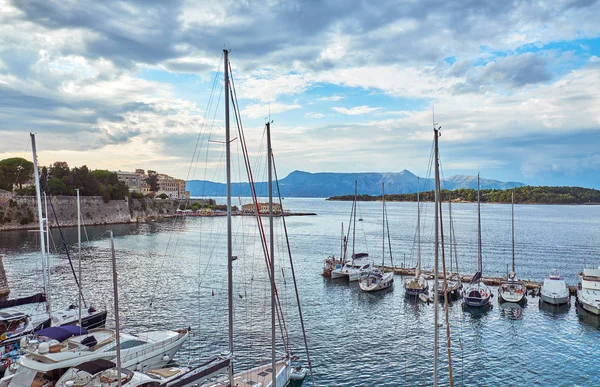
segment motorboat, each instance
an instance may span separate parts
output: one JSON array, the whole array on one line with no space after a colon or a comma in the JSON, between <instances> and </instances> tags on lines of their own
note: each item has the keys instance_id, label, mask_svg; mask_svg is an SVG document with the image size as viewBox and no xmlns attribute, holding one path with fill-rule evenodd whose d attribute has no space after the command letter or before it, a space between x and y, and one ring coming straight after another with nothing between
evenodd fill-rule
<instances>
[{"instance_id":1,"label":"motorboat","mask_svg":"<svg viewBox=\"0 0 600 387\"><path fill-rule=\"evenodd\" d=\"M351 262L347 263L340 268L332 271L331 276L332 279L343 278L348 278L349 282L358 281L363 273L369 273L373 268L373 263L369 261L365 263L365 260L361 258L356 258Z\"/></svg>"},{"instance_id":2,"label":"motorboat","mask_svg":"<svg viewBox=\"0 0 600 387\"><path fill-rule=\"evenodd\" d=\"M580 281L577 290L577 303L586 311L593 314L600 315L600 267L598 268L584 268L582 273L580 273Z\"/></svg>"},{"instance_id":3,"label":"motorboat","mask_svg":"<svg viewBox=\"0 0 600 387\"><path fill-rule=\"evenodd\" d=\"M386 289L392 287L394 283L394 272L384 272L379 269L373 269L372 271L363 273L359 280L359 285L360 289L366 292L373 292Z\"/></svg>"},{"instance_id":4,"label":"motorboat","mask_svg":"<svg viewBox=\"0 0 600 387\"><path fill-rule=\"evenodd\" d=\"M34 338L22 338L20 344L24 355L7 369L4 377L0 381L0 387L5 387L21 373L35 372L47 374L51 377L87 361L100 359L111 360L116 359L116 332L110 329L98 328L87 331L74 325L64 327L52 327L40 330ZM153 331L137 334L120 334L121 361L122 367L142 371L158 366L165 366L173 357L190 335L188 329L181 330Z\"/></svg>"},{"instance_id":5,"label":"motorboat","mask_svg":"<svg viewBox=\"0 0 600 387\"><path fill-rule=\"evenodd\" d=\"M560 305L570 303L570 291L564 279L559 274L558 270L552 270L547 278L545 278L540 290L540 300L543 302L554 305Z\"/></svg>"}]
</instances>

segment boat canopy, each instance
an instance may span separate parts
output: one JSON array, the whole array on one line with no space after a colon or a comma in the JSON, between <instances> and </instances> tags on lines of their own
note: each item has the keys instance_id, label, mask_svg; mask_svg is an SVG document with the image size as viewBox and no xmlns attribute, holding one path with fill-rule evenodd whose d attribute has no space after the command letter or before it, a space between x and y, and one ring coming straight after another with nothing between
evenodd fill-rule
<instances>
[{"instance_id":1,"label":"boat canopy","mask_svg":"<svg viewBox=\"0 0 600 387\"><path fill-rule=\"evenodd\" d=\"M86 335L87 333L86 329L78 326L70 325L65 326L57 327L52 327L46 328L36 332L37 335L48 337L56 340L61 342L73 336Z\"/></svg>"},{"instance_id":2,"label":"boat canopy","mask_svg":"<svg viewBox=\"0 0 600 387\"><path fill-rule=\"evenodd\" d=\"M105 370L110 369L115 367L115 363L111 361L102 359L95 360L83 363L77 366L78 370L84 371L91 375L94 375Z\"/></svg>"},{"instance_id":3,"label":"boat canopy","mask_svg":"<svg viewBox=\"0 0 600 387\"><path fill-rule=\"evenodd\" d=\"M0 311L0 323L12 322L13 321L22 319L28 317L28 315L20 311Z\"/></svg>"},{"instance_id":4,"label":"boat canopy","mask_svg":"<svg viewBox=\"0 0 600 387\"><path fill-rule=\"evenodd\" d=\"M368 257L368 253L356 253L352 255L353 260L354 259L358 259Z\"/></svg>"}]
</instances>

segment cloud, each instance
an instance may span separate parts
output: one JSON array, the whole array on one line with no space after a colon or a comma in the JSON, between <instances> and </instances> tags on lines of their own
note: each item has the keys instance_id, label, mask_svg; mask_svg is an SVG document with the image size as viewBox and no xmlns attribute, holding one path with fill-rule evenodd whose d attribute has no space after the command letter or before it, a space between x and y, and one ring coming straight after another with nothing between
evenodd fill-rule
<instances>
[{"instance_id":1,"label":"cloud","mask_svg":"<svg viewBox=\"0 0 600 387\"><path fill-rule=\"evenodd\" d=\"M308 112L306 113L305 113L304 117L312 119L319 119L324 117L325 115L321 113L315 112Z\"/></svg>"},{"instance_id":2,"label":"cloud","mask_svg":"<svg viewBox=\"0 0 600 387\"><path fill-rule=\"evenodd\" d=\"M254 119L255 118L267 117L291 110L299 109L303 106L296 104L292 104L288 105L279 103L274 103L272 104L255 104L247 105L241 112L243 116Z\"/></svg>"},{"instance_id":3,"label":"cloud","mask_svg":"<svg viewBox=\"0 0 600 387\"><path fill-rule=\"evenodd\" d=\"M332 107L331 109L339 113L346 115L363 115L371 113L382 109L378 107L371 107L364 105L361 106L357 106L349 109L348 108L338 107Z\"/></svg>"},{"instance_id":4,"label":"cloud","mask_svg":"<svg viewBox=\"0 0 600 387\"><path fill-rule=\"evenodd\" d=\"M337 95L332 95L334 96L322 97L317 98L318 101L339 101L343 99L345 97Z\"/></svg>"}]
</instances>

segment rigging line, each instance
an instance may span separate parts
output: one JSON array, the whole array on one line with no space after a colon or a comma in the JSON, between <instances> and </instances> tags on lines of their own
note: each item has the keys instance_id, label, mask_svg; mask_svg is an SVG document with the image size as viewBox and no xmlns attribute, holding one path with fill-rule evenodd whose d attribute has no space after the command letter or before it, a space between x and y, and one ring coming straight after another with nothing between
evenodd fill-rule
<instances>
[{"instance_id":1,"label":"rigging line","mask_svg":"<svg viewBox=\"0 0 600 387\"><path fill-rule=\"evenodd\" d=\"M270 259L268 252L266 240L266 235L262 224L262 220L260 216L260 209L258 203L258 199L256 195L256 190L250 164L249 157L241 120L241 116L239 111L239 107L237 103L237 97L231 66L229 62L229 70L231 74L230 80L231 82L231 97L235 119L240 139L242 145L246 168L250 184L254 199L256 219L259 224L259 231L262 237L261 240L266 264L270 280L270 267L269 263ZM283 317L283 314L276 285L274 279L273 281L275 294L277 302L277 315L279 322L280 329L287 331Z\"/></svg>"},{"instance_id":2,"label":"rigging line","mask_svg":"<svg viewBox=\"0 0 600 387\"><path fill-rule=\"evenodd\" d=\"M277 190L282 217L284 232L288 253L290 265L298 309L299 317L302 331L309 370L313 384L316 385L315 382L309 352L308 344L302 311L297 283L290 246L288 233L285 218L283 214L283 207L279 183L274 155L271 155L273 166Z\"/></svg>"},{"instance_id":3,"label":"rigging line","mask_svg":"<svg viewBox=\"0 0 600 387\"><path fill-rule=\"evenodd\" d=\"M68 259L77 288L81 290L81 287L75 271L73 263L70 256L68 246L64 237L64 235L57 216L55 209L53 205L52 200L49 200L52 211L58 228L62 243L65 249L66 254ZM85 299L81 292L81 296L85 306L87 306ZM49 193L46 194L50 197Z\"/></svg>"}]
</instances>

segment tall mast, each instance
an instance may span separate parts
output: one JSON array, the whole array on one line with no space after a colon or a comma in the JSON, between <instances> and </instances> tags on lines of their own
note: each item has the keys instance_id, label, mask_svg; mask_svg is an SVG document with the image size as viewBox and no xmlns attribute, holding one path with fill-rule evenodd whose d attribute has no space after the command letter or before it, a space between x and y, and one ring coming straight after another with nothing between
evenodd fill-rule
<instances>
[{"instance_id":1,"label":"tall mast","mask_svg":"<svg viewBox=\"0 0 600 387\"><path fill-rule=\"evenodd\" d=\"M478 174L477 180L478 186L477 184L478 190L477 189L478 211L478 271L482 277L482 256L481 235L481 227L480 206L480 181L479 172Z\"/></svg>"},{"instance_id":2,"label":"tall mast","mask_svg":"<svg viewBox=\"0 0 600 387\"><path fill-rule=\"evenodd\" d=\"M117 372L120 373L121 371L121 360L120 337L120 325L119 316L118 293L118 285L116 263L116 257L114 245L113 234L112 229L109 233L110 233L111 247L112 260L113 282L114 311L115 315L116 344L117 358ZM121 378L119 375L118 380L118 386L121 387Z\"/></svg>"},{"instance_id":3,"label":"tall mast","mask_svg":"<svg viewBox=\"0 0 600 387\"><path fill-rule=\"evenodd\" d=\"M444 306L446 329L446 343L448 363L449 383L450 387L453 387L453 375L451 351L451 339L450 334L449 313L448 286L445 256L445 250L443 226L443 213L440 182L439 169L436 173L436 189L439 194L438 195L439 222L441 246L442 263L443 283ZM440 127L438 126L438 138L441 134L439 131ZM436 144L436 151L437 149L437 142Z\"/></svg>"},{"instance_id":4,"label":"tall mast","mask_svg":"<svg viewBox=\"0 0 600 387\"><path fill-rule=\"evenodd\" d=\"M417 222L417 265L415 273L415 276L418 277L420 273L421 262L421 258L420 243L421 245L420 236L420 186L419 188L420 179L421 178L417 177L417 208L418 210L417 215L418 213Z\"/></svg>"},{"instance_id":5,"label":"tall mast","mask_svg":"<svg viewBox=\"0 0 600 387\"><path fill-rule=\"evenodd\" d=\"M45 227L46 249L46 256L47 278L47 291L48 307L51 308L51 305L49 293L51 293L51 272L50 249L50 236L49 215L47 201L47 196L45 192L43 193L44 199L44 205L45 219L43 219Z\"/></svg>"},{"instance_id":6,"label":"tall mast","mask_svg":"<svg viewBox=\"0 0 600 387\"><path fill-rule=\"evenodd\" d=\"M341 226L341 231L340 252L340 260L344 259L343 258L343 253L344 247L343 249L344 241L344 226L342 221Z\"/></svg>"},{"instance_id":7,"label":"tall mast","mask_svg":"<svg viewBox=\"0 0 600 387\"><path fill-rule=\"evenodd\" d=\"M434 121L434 143L435 183L435 232L434 257L435 255L434 274L434 341L434 387L437 387L438 383L438 374L437 369L438 365L439 327L438 320L439 322L439 296L438 296L439 280L438 270L439 264L439 248L438 244L439 236L438 232L439 218L438 214L439 208L439 194L438 190L439 184L438 144L438 130L437 130Z\"/></svg>"},{"instance_id":8,"label":"tall mast","mask_svg":"<svg viewBox=\"0 0 600 387\"><path fill-rule=\"evenodd\" d=\"M515 273L515 238L514 217L514 190L511 194L511 202L512 222L512 272Z\"/></svg>"},{"instance_id":9,"label":"tall mast","mask_svg":"<svg viewBox=\"0 0 600 387\"><path fill-rule=\"evenodd\" d=\"M272 377L272 386L276 386L277 369L276 366L276 356L275 337L276 331L275 320L276 316L275 303L275 257L274 240L273 201L273 190L272 167L272 150L271 141L270 122L267 122L266 127L267 145L268 157L267 155L268 165L268 179L269 209L270 255L271 259L270 266L271 288L271 337Z\"/></svg>"},{"instance_id":10,"label":"tall mast","mask_svg":"<svg viewBox=\"0 0 600 387\"><path fill-rule=\"evenodd\" d=\"M382 183L382 266L384 266L385 262L385 198L384 187L384 183Z\"/></svg>"},{"instance_id":11,"label":"tall mast","mask_svg":"<svg viewBox=\"0 0 600 387\"><path fill-rule=\"evenodd\" d=\"M47 262L45 238L44 233L44 226L43 224L44 220L42 212L41 195L37 158L37 154L35 140L35 134L30 133L32 147L34 170L34 174L36 189L36 196L37 200L38 214L40 237L40 242L42 257L43 285L47 300L46 305L47 311L50 316L51 313L51 306L46 267Z\"/></svg>"},{"instance_id":12,"label":"tall mast","mask_svg":"<svg viewBox=\"0 0 600 387\"><path fill-rule=\"evenodd\" d=\"M229 351L232 358L234 349L233 342L233 264L232 243L231 184L231 164L230 133L229 102L229 93L228 52L225 48L223 51L224 57L224 79L225 101L225 120L226 140L225 138L226 154L227 208L227 251L228 261L227 265L228 271L228 331ZM233 366L229 366L229 384L233 387Z\"/></svg>"},{"instance_id":13,"label":"tall mast","mask_svg":"<svg viewBox=\"0 0 600 387\"><path fill-rule=\"evenodd\" d=\"M356 217L357 197L357 180L355 180L354 201L353 225L353 236L352 251L352 255L351 260L352 258L352 264L354 264L355 250L355 241L356 221Z\"/></svg>"},{"instance_id":14,"label":"tall mast","mask_svg":"<svg viewBox=\"0 0 600 387\"><path fill-rule=\"evenodd\" d=\"M82 326L82 278L81 243L81 218L80 197L80 193L79 189L76 189L77 197L77 215L78 219L77 220L78 230L77 235L78 233L78 253L79 289L79 295L78 299L79 303L79 323L80 329Z\"/></svg>"},{"instance_id":15,"label":"tall mast","mask_svg":"<svg viewBox=\"0 0 600 387\"><path fill-rule=\"evenodd\" d=\"M452 224L451 203L452 199L450 195L448 197L449 221L449 235L450 265L450 272L452 275L453 271L453 247L452 249L453 243Z\"/></svg>"}]
</instances>

